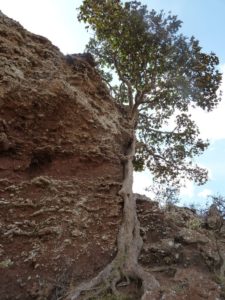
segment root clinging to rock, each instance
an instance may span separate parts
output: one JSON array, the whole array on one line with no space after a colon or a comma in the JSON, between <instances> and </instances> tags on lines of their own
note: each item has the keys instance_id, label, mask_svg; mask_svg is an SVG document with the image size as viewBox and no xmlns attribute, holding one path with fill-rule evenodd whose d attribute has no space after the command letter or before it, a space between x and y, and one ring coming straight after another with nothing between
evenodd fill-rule
<instances>
[{"instance_id":1,"label":"root clinging to rock","mask_svg":"<svg viewBox=\"0 0 225 300\"><path fill-rule=\"evenodd\" d=\"M135 152L135 136L134 136L127 152L126 160L124 163L124 178L122 187L119 193L124 201L123 220L117 238L117 245L118 251L116 256L113 261L109 264L94 278L86 282L82 283L67 295L67 300L77 300L81 295L85 295L83 299L89 299L98 295L110 289L113 294L118 295L117 285L126 279L128 283L130 279L138 280L142 282L142 286L143 294L142 299L144 299L146 294L159 289L159 284L155 277L143 269L138 263L138 259L143 243L140 234L140 224L137 217L136 206L136 199L133 194L132 190L133 182L133 163L132 163Z\"/></svg>"}]
</instances>

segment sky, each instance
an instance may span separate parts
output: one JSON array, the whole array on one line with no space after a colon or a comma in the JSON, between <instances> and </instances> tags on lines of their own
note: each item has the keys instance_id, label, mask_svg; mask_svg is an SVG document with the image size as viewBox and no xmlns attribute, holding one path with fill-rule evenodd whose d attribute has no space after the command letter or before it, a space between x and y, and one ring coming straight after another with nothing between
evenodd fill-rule
<instances>
[{"instance_id":1,"label":"sky","mask_svg":"<svg viewBox=\"0 0 225 300\"><path fill-rule=\"evenodd\" d=\"M199 187L188 181L186 188L181 189L181 203L184 205L194 204L198 206L203 206L207 201L207 195L213 195L220 194L225 196L225 186L224 182L225 176L225 41L224 37L225 23L224 13L225 11L225 0L142 0L142 3L147 5L150 9L169 11L178 16L183 22L180 32L189 37L193 35L198 39L205 52L215 52L219 58L220 62L220 69L224 75L224 79L221 88L224 92L221 103L216 110L211 113L205 113L199 110L194 112L194 117L200 129L202 137L210 140L210 146L206 152L196 160L200 165L206 167L209 172L209 182L203 186ZM91 35L86 30L84 24L80 24L77 20L77 9L83 0L0 0L0 9L3 13L19 22L28 30L34 33L45 36L65 54L72 53L82 53ZM145 193L144 189L150 185L151 181L151 175L147 172L135 174L134 187L134 192Z\"/></svg>"}]
</instances>

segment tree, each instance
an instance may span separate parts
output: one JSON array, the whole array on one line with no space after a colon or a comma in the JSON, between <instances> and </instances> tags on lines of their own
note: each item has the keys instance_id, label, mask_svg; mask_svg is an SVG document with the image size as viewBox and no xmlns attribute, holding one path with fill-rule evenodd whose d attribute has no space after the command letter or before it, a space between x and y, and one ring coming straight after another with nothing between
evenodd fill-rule
<instances>
[{"instance_id":1,"label":"tree","mask_svg":"<svg viewBox=\"0 0 225 300\"><path fill-rule=\"evenodd\" d=\"M117 293L116 284L125 278L142 280L143 296L148 292L154 294L159 287L158 282L137 263L142 244L136 210L136 203L132 193L133 168L141 170L145 167L149 168L153 175L156 182L164 184L170 183L176 188L184 178L192 179L199 184L203 184L207 179L207 171L193 164L193 158L203 152L208 147L208 142L199 138L199 129L191 117L191 113L194 108L199 107L207 111L213 110L221 99L216 94L221 81L221 75L216 68L219 62L217 56L213 53L207 54L203 52L197 40L193 36L189 39L178 32L182 22L171 14L165 15L162 10L159 14L154 10L149 11L146 6L137 1L105 0L84 0L79 13L79 20L88 24L94 34L87 47L87 51L94 55L104 79L107 83L115 100L126 109L132 132L131 140L124 157L124 181L120 194L124 201L124 218L118 236L118 253L112 262L98 275L88 282L82 284L70 295L72 299L77 299L80 293L104 282L104 289L111 288L112 292ZM119 84L113 86L112 79L116 74Z\"/></svg>"},{"instance_id":2,"label":"tree","mask_svg":"<svg viewBox=\"0 0 225 300\"><path fill-rule=\"evenodd\" d=\"M154 197L154 200L158 202L163 208L163 206L167 209L168 209L174 206L180 201L179 196L180 189L176 186L174 187L169 185L157 183L149 187L147 190L153 193Z\"/></svg>"},{"instance_id":3,"label":"tree","mask_svg":"<svg viewBox=\"0 0 225 300\"><path fill-rule=\"evenodd\" d=\"M211 206L213 205L216 208L222 219L225 219L225 197L221 195L217 194L219 195L212 195L208 197L210 198L212 203Z\"/></svg>"}]
</instances>

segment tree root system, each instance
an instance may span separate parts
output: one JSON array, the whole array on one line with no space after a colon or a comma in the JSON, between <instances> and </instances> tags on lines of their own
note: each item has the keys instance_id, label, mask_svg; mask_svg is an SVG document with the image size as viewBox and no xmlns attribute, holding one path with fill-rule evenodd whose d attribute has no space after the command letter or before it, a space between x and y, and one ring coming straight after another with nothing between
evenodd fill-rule
<instances>
[{"instance_id":1,"label":"tree root system","mask_svg":"<svg viewBox=\"0 0 225 300\"><path fill-rule=\"evenodd\" d=\"M77 287L72 290L66 299L69 300L77 300L82 294L82 299L88 299L93 298L109 290L115 295L119 295L118 286L124 284L129 284L130 280L135 280L141 282L142 294L142 300L146 299L146 295L148 295L148 300L150 295L159 289L159 284L153 275L143 269L143 267L138 264L138 259L143 243L140 233L140 224L137 217L136 206L136 199L133 194L132 190L133 180L133 163L132 163L135 151L135 137L134 137L129 147L124 164L124 178L122 187L119 193L124 201L123 220L117 238L117 245L118 251L116 256L113 261L109 264L94 278L86 282L82 283Z\"/></svg>"}]
</instances>

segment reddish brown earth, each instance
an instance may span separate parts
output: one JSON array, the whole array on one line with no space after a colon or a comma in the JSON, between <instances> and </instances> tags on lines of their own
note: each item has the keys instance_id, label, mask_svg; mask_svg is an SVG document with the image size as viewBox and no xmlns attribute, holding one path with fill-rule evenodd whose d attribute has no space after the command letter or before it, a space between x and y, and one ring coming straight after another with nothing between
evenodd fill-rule
<instances>
[{"instance_id":1,"label":"reddish brown earth","mask_svg":"<svg viewBox=\"0 0 225 300\"><path fill-rule=\"evenodd\" d=\"M116 252L116 238L121 220L122 200L118 193L121 187L123 178L123 166L121 159L129 141L129 132L124 111L115 104L89 57L84 55L66 57L45 38L28 32L19 24L0 13L0 300L63 299L70 287L95 275L112 260ZM189 209L172 207L169 211L160 209L156 203L138 199L138 212L141 223L144 246L140 259L145 268L153 273L161 284L161 291L150 299L194 299L223 299L224 280L225 232L224 226L206 226L205 222ZM134 285L134 289L122 288L125 292L138 299Z\"/></svg>"}]
</instances>

